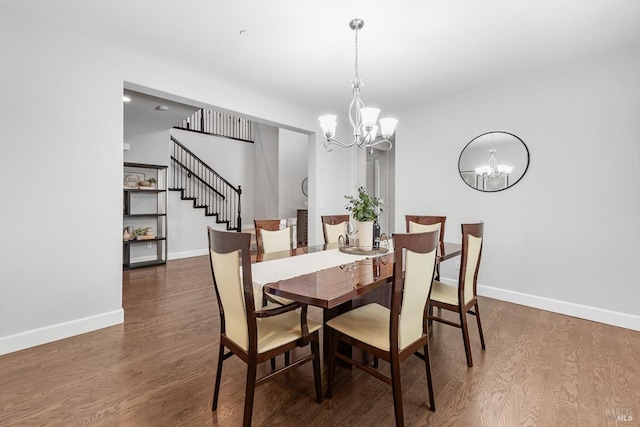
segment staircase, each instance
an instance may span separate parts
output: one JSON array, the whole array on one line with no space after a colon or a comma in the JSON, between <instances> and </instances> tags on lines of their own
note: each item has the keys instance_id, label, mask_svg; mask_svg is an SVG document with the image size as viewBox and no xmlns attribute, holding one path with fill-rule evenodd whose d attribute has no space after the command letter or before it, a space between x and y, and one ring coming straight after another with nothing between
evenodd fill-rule
<instances>
[{"instance_id":1,"label":"staircase","mask_svg":"<svg viewBox=\"0 0 640 427\"><path fill-rule=\"evenodd\" d=\"M192 200L194 208L204 210L205 216L215 217L217 224L226 224L226 229L241 232L241 186L235 187L217 173L182 144L176 138L171 136L172 143L171 156L171 174L169 191L181 191L181 200Z\"/></svg>"}]
</instances>

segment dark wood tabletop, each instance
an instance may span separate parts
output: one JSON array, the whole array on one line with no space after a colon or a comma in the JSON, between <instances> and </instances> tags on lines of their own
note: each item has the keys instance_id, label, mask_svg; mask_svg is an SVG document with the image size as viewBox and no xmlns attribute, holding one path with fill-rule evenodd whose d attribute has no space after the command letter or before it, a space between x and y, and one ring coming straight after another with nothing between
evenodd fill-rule
<instances>
[{"instance_id":1,"label":"dark wood tabletop","mask_svg":"<svg viewBox=\"0 0 640 427\"><path fill-rule=\"evenodd\" d=\"M307 304L327 309L336 307L359 296L367 293L390 281L393 275L394 253L389 253L378 257L363 259L347 264L318 271L265 285L266 291L272 294ZM437 263L461 255L461 244L444 242L444 252L438 258ZM279 258L290 256L299 256L306 253L335 248L335 246L323 246L300 248L280 253ZM256 262L267 261L261 257Z\"/></svg>"}]
</instances>

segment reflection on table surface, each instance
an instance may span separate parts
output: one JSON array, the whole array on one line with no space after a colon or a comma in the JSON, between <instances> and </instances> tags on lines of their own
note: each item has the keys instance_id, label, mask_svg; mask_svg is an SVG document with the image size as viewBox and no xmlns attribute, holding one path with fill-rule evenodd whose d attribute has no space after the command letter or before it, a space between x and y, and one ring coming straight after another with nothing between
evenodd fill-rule
<instances>
[{"instance_id":1,"label":"reflection on table surface","mask_svg":"<svg viewBox=\"0 0 640 427\"><path fill-rule=\"evenodd\" d=\"M346 254L346 262L326 268L316 269L311 268L302 274L291 275L287 276L284 271L280 275L280 270L284 270L282 262L276 264L279 271L270 271L272 278L262 283L267 292L289 299L328 309L335 307L358 296L369 292L390 281L393 276L395 253L388 253L380 256L370 257L355 257L350 262L351 256ZM315 252L337 249L337 244L300 248L261 256L257 256L256 262L293 257ZM442 255L438 257L438 263L461 254L461 244L445 243L445 247ZM296 263L296 267L305 264L302 256ZM261 269L268 266L264 264Z\"/></svg>"}]
</instances>

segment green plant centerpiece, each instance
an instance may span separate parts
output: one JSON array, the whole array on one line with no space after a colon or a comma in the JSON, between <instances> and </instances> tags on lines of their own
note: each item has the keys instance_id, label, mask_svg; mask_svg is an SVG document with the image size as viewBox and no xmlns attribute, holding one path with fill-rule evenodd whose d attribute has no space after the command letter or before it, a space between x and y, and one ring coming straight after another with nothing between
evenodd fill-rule
<instances>
[{"instance_id":1,"label":"green plant centerpiece","mask_svg":"<svg viewBox=\"0 0 640 427\"><path fill-rule=\"evenodd\" d=\"M378 220L378 216L382 211L383 200L379 198L367 194L365 188L361 186L357 188L357 196L344 195L348 202L346 208L351 214L354 220L358 222L358 245L361 249L368 250L373 249L373 222Z\"/></svg>"},{"instance_id":2,"label":"green plant centerpiece","mask_svg":"<svg viewBox=\"0 0 640 427\"><path fill-rule=\"evenodd\" d=\"M383 212L382 206L383 204L383 200L379 198L368 195L364 187L361 186L357 188L358 194L357 196L344 195L348 202L346 208L351 214L354 220L361 222L377 221L379 214Z\"/></svg>"}]
</instances>

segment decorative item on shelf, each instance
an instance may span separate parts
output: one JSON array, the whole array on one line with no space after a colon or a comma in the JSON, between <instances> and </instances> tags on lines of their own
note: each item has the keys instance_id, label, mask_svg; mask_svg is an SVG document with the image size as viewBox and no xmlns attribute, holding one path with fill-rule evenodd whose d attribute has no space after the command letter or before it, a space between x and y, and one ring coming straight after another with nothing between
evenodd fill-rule
<instances>
[{"instance_id":1,"label":"decorative item on shelf","mask_svg":"<svg viewBox=\"0 0 640 427\"><path fill-rule=\"evenodd\" d=\"M144 190L156 189L156 184L157 182L155 178L152 177L148 179L138 183L138 188Z\"/></svg>"},{"instance_id":2,"label":"decorative item on shelf","mask_svg":"<svg viewBox=\"0 0 640 427\"><path fill-rule=\"evenodd\" d=\"M131 234L130 236L128 228L124 228L123 235L123 241L129 241L131 238Z\"/></svg>"},{"instance_id":3,"label":"decorative item on shelf","mask_svg":"<svg viewBox=\"0 0 640 427\"><path fill-rule=\"evenodd\" d=\"M373 222L378 220L378 216L382 211L383 199L368 195L364 187L361 186L357 188L358 196L344 196L348 201L346 208L351 214L354 219L357 223L358 234L359 238L357 246L363 250L373 250Z\"/></svg>"},{"instance_id":4,"label":"decorative item on shelf","mask_svg":"<svg viewBox=\"0 0 640 427\"><path fill-rule=\"evenodd\" d=\"M136 240L150 240L155 238L156 237L152 234L147 234L150 233L148 232L153 233L151 227L146 227L148 228L136 228L134 231L134 235Z\"/></svg>"},{"instance_id":5,"label":"decorative item on shelf","mask_svg":"<svg viewBox=\"0 0 640 427\"><path fill-rule=\"evenodd\" d=\"M139 183L145 180L145 176L144 173L134 173L128 172L124 174L123 181L123 185L125 189L139 189Z\"/></svg>"},{"instance_id":6,"label":"decorative item on shelf","mask_svg":"<svg viewBox=\"0 0 640 427\"><path fill-rule=\"evenodd\" d=\"M374 108L366 108L363 102L360 98L360 89L364 84L358 73L358 31L364 27L364 20L360 19L354 19L349 22L350 28L355 31L355 76L352 82L352 88L353 96L349 108L349 118L353 131L353 139L348 143L344 143L334 138L337 124L336 115L326 115L318 118L325 138L324 146L327 151L332 151L329 145L334 144L346 148L356 145L360 148L372 150L375 145L383 144L383 150L387 151L392 148L392 144L389 139L394 133L398 120L393 118L383 118L379 120L382 139L376 139L378 128L376 124L380 109Z\"/></svg>"}]
</instances>

